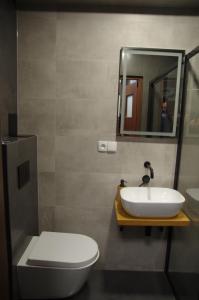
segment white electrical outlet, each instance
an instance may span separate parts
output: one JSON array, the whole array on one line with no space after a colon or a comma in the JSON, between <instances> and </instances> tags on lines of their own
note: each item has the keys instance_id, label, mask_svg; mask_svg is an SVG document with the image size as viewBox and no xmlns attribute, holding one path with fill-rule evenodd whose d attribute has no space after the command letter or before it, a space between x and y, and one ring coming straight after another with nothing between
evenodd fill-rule
<instances>
[{"instance_id":1,"label":"white electrical outlet","mask_svg":"<svg viewBox=\"0 0 199 300\"><path fill-rule=\"evenodd\" d=\"M105 141L98 141L97 146L98 151L101 152L107 152L107 143L109 142Z\"/></svg>"},{"instance_id":2,"label":"white electrical outlet","mask_svg":"<svg viewBox=\"0 0 199 300\"><path fill-rule=\"evenodd\" d=\"M112 153L117 152L117 142L113 141L108 141L107 146L107 152L111 152Z\"/></svg>"}]
</instances>

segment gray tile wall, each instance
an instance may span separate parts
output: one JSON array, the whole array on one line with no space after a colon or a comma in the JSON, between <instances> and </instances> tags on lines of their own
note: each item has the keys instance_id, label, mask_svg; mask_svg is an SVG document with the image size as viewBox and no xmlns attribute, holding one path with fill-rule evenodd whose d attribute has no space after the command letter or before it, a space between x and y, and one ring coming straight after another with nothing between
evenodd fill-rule
<instances>
[{"instance_id":1,"label":"gray tile wall","mask_svg":"<svg viewBox=\"0 0 199 300\"><path fill-rule=\"evenodd\" d=\"M14 4L12 0L2 0L0 4L0 64L1 68L0 75L0 118L1 136L8 136L8 113L17 113L17 56L16 49L17 51L16 32L16 14Z\"/></svg>"},{"instance_id":2,"label":"gray tile wall","mask_svg":"<svg viewBox=\"0 0 199 300\"><path fill-rule=\"evenodd\" d=\"M35 12L18 12L19 43L19 133L30 133L38 135L39 200L40 229L68 232L77 232L89 235L96 239L100 247L101 257L97 268L132 270L162 270L164 262L165 246L165 234L155 229L151 238L145 238L143 228L133 228L120 233L116 225L113 208L113 204L116 188L121 178L125 178L131 185L138 185L144 172L143 163L146 159L152 162L155 172L155 178L151 185L172 186L175 164L176 146L172 144L126 143L119 143L117 154L105 154L96 152L96 140L115 140L115 134L119 63L119 51L122 46L128 46L190 49L194 47L199 27L198 17L163 16L119 14Z\"/></svg>"}]
</instances>

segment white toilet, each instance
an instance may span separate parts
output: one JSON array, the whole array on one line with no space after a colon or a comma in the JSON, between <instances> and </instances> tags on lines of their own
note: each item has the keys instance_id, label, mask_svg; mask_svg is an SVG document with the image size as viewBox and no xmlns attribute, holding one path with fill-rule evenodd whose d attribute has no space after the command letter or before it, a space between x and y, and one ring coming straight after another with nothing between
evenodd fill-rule
<instances>
[{"instance_id":1,"label":"white toilet","mask_svg":"<svg viewBox=\"0 0 199 300\"><path fill-rule=\"evenodd\" d=\"M34 236L23 254L17 265L17 270L20 295L22 299L38 299L63 298L68 297L78 292L86 281L90 270L92 266L99 258L99 251L97 243L91 238L87 236L79 234L48 232L42 232L40 236Z\"/></svg>"}]
</instances>

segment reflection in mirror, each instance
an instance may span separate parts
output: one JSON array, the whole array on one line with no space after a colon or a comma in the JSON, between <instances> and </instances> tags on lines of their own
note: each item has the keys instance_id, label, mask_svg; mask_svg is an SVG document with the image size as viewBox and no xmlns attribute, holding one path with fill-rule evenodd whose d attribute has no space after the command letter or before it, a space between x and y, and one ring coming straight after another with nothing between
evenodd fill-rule
<instances>
[{"instance_id":1,"label":"reflection in mirror","mask_svg":"<svg viewBox=\"0 0 199 300\"><path fill-rule=\"evenodd\" d=\"M181 71L183 52L184 51L154 50L127 48L121 48L119 82L118 109L117 135L134 135L165 136L176 137L177 120L179 111L179 101L181 77Z\"/></svg>"},{"instance_id":2,"label":"reflection in mirror","mask_svg":"<svg viewBox=\"0 0 199 300\"><path fill-rule=\"evenodd\" d=\"M199 90L195 89L191 90L187 90L189 100L187 104L186 118L185 121L186 122L185 127L185 136L188 137L199 137L199 108L198 104L199 94Z\"/></svg>"}]
</instances>

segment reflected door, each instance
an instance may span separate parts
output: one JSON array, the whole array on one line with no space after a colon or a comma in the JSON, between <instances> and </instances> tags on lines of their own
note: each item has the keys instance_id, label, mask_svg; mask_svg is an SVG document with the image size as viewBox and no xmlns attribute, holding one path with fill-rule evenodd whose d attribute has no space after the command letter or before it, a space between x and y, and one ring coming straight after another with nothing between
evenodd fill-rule
<instances>
[{"instance_id":1,"label":"reflected door","mask_svg":"<svg viewBox=\"0 0 199 300\"><path fill-rule=\"evenodd\" d=\"M124 126L124 130L129 131L133 131L140 130L141 116L142 93L142 82L143 78L132 77L128 77L126 84L126 96L125 111Z\"/></svg>"}]
</instances>

